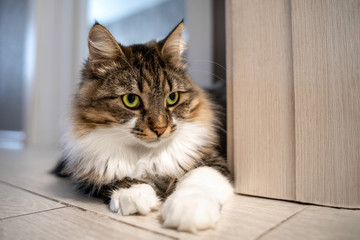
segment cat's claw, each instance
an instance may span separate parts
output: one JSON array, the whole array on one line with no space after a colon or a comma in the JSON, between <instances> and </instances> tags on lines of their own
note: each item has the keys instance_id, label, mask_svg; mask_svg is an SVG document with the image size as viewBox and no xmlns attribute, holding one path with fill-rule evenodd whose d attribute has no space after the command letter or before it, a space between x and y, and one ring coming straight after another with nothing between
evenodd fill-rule
<instances>
[{"instance_id":1,"label":"cat's claw","mask_svg":"<svg viewBox=\"0 0 360 240\"><path fill-rule=\"evenodd\" d=\"M121 214L124 216L138 213L142 215L147 215L153 210L158 209L160 205L160 201L156 195L155 191L150 185L146 184L136 184L128 188L123 188L115 190L112 194L111 199L109 206L110 210L116 213Z\"/></svg>"},{"instance_id":2,"label":"cat's claw","mask_svg":"<svg viewBox=\"0 0 360 240\"><path fill-rule=\"evenodd\" d=\"M188 188L187 190L189 194L184 193L174 194L167 199L164 204L161 212L163 220L163 226L169 228L173 228L181 231L196 232L198 230L202 230L210 228L215 228L220 216L220 205L216 200L212 198L204 191L198 190L192 191Z\"/></svg>"}]
</instances>

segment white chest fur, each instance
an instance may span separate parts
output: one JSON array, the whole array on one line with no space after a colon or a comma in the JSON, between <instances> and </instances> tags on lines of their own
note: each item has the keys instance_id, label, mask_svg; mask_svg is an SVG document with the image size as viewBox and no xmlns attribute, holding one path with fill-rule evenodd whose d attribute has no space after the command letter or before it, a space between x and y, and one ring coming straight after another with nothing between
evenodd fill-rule
<instances>
[{"instance_id":1,"label":"white chest fur","mask_svg":"<svg viewBox=\"0 0 360 240\"><path fill-rule=\"evenodd\" d=\"M98 177L100 182L105 183L109 182L115 179L119 180L125 177L144 179L148 176L153 176L157 175L162 176L179 177L184 174L184 169L191 169L199 157L199 149L207 143L209 139L209 133L207 128L198 123L177 122L178 129L169 137L161 141L155 146L149 147L134 136L130 132L133 126L134 122L132 121L127 124L120 126L104 129L99 129L78 139L71 139L66 145L66 150L69 166L77 167L75 173L82 174L86 174L90 172Z\"/></svg>"}]
</instances>

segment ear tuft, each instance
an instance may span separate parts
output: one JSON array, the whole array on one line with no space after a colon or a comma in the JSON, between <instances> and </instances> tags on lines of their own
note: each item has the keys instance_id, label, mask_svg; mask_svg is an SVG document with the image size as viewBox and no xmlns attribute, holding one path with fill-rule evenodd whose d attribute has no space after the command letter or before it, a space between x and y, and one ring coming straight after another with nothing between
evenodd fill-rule
<instances>
[{"instance_id":1,"label":"ear tuft","mask_svg":"<svg viewBox=\"0 0 360 240\"><path fill-rule=\"evenodd\" d=\"M92 62L96 62L109 60L116 59L120 55L125 56L119 45L114 38L106 28L96 22L89 33L88 40L89 55Z\"/></svg>"},{"instance_id":2,"label":"ear tuft","mask_svg":"<svg viewBox=\"0 0 360 240\"><path fill-rule=\"evenodd\" d=\"M184 28L184 24L183 19L172 31L165 39L162 47L161 52L163 56L167 56L171 58L177 60L181 60L182 58L181 57L186 48L186 44L182 37L183 32Z\"/></svg>"}]
</instances>

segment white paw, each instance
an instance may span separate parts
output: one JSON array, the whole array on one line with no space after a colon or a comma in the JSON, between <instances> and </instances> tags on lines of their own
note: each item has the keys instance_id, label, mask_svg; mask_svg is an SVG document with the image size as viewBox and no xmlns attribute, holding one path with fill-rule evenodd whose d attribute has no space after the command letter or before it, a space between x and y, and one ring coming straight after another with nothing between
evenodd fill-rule
<instances>
[{"instance_id":1,"label":"white paw","mask_svg":"<svg viewBox=\"0 0 360 240\"><path fill-rule=\"evenodd\" d=\"M111 200L109 205L110 211L116 212L125 216L132 214L139 213L143 215L147 215L149 213L153 210L158 209L160 202L156 195L155 191L150 185L146 184L136 184L128 188L124 188L116 190L112 193Z\"/></svg>"},{"instance_id":2,"label":"white paw","mask_svg":"<svg viewBox=\"0 0 360 240\"><path fill-rule=\"evenodd\" d=\"M163 206L162 211L162 216L164 223L163 222L164 227L173 228L183 231L196 232L197 230L201 230L210 228L214 228L219 219L220 213L220 206L217 200L213 198L205 191L201 189L197 188L189 189L189 187L186 191L182 191L176 192L167 199Z\"/></svg>"}]
</instances>

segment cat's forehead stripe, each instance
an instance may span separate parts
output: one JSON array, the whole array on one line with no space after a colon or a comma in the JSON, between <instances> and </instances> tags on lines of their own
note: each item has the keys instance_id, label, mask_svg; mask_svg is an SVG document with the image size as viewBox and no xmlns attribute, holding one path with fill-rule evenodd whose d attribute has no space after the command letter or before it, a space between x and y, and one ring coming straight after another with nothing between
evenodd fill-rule
<instances>
[{"instance_id":1,"label":"cat's forehead stripe","mask_svg":"<svg viewBox=\"0 0 360 240\"><path fill-rule=\"evenodd\" d=\"M170 91L171 92L173 88L173 86L172 82L170 78L167 74L168 73L164 72L164 77L166 78Z\"/></svg>"},{"instance_id":2,"label":"cat's forehead stripe","mask_svg":"<svg viewBox=\"0 0 360 240\"><path fill-rule=\"evenodd\" d=\"M149 86L154 87L158 87L163 86L163 81L166 80L162 77L165 65L159 54L154 47L143 46L135 45L133 51L135 59L134 58L133 63L137 69L138 68L140 72L141 80L146 82ZM138 83L140 92L144 82L140 82L142 83Z\"/></svg>"},{"instance_id":3,"label":"cat's forehead stripe","mask_svg":"<svg viewBox=\"0 0 360 240\"><path fill-rule=\"evenodd\" d=\"M138 81L142 81L141 85L145 84L149 87L152 87L152 82L153 84L152 78L152 74L148 71L149 70L143 67L142 69L141 67L141 71L140 80Z\"/></svg>"},{"instance_id":4,"label":"cat's forehead stripe","mask_svg":"<svg viewBox=\"0 0 360 240\"><path fill-rule=\"evenodd\" d=\"M173 85L169 82L171 81L168 77L165 70L158 65L154 64L145 64L140 68L140 73L141 83L137 84L142 86L142 89L144 84L145 84L151 89L159 89L164 90L166 89L166 85L168 85L171 90Z\"/></svg>"},{"instance_id":5,"label":"cat's forehead stripe","mask_svg":"<svg viewBox=\"0 0 360 240\"><path fill-rule=\"evenodd\" d=\"M138 87L140 92L143 92L142 83L142 78L141 80L142 73L142 69L140 66L140 77L137 77L136 81L137 80Z\"/></svg>"}]
</instances>

